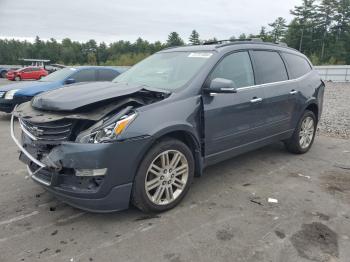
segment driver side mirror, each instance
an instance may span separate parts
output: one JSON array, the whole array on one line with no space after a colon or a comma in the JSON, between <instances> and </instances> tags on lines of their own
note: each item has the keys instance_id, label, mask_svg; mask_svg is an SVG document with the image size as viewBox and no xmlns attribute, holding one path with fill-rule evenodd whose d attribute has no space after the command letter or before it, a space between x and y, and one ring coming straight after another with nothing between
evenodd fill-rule
<instances>
[{"instance_id":1,"label":"driver side mirror","mask_svg":"<svg viewBox=\"0 0 350 262\"><path fill-rule=\"evenodd\" d=\"M206 88L204 88L204 91L207 93L237 93L237 89L235 84L232 80L221 78L216 78L212 80L210 84L210 87Z\"/></svg>"},{"instance_id":2,"label":"driver side mirror","mask_svg":"<svg viewBox=\"0 0 350 262\"><path fill-rule=\"evenodd\" d=\"M65 83L66 85L71 84L73 84L77 81L74 80L76 79L70 78L66 80Z\"/></svg>"}]
</instances>

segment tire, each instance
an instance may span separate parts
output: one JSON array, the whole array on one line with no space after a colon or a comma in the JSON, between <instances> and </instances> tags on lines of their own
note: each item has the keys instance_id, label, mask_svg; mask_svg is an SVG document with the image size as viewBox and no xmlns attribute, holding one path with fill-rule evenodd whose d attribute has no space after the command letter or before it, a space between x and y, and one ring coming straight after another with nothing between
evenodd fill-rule
<instances>
[{"instance_id":1,"label":"tire","mask_svg":"<svg viewBox=\"0 0 350 262\"><path fill-rule=\"evenodd\" d=\"M300 119L296 128L291 138L285 141L285 145L288 151L292 153L299 154L303 154L309 151L314 141L317 125L317 120L314 113L312 111L306 110ZM308 128L307 127L311 124L307 124L311 119L312 121L312 127ZM304 137L303 139L302 141L302 137Z\"/></svg>"},{"instance_id":2,"label":"tire","mask_svg":"<svg viewBox=\"0 0 350 262\"><path fill-rule=\"evenodd\" d=\"M194 175L194 158L190 149L182 142L178 140L169 138L162 140L151 148L142 160L134 180L131 199L134 206L147 213L162 212L169 210L173 208L180 203L188 191L192 182ZM148 183L148 189L146 189L146 180ZM177 162L174 166L171 164Z\"/></svg>"},{"instance_id":3,"label":"tire","mask_svg":"<svg viewBox=\"0 0 350 262\"><path fill-rule=\"evenodd\" d=\"M16 81L21 81L21 77L17 76L13 79Z\"/></svg>"},{"instance_id":4,"label":"tire","mask_svg":"<svg viewBox=\"0 0 350 262\"><path fill-rule=\"evenodd\" d=\"M6 73L6 71L2 71L4 72L1 72L1 76L2 78L6 78L7 71Z\"/></svg>"}]
</instances>

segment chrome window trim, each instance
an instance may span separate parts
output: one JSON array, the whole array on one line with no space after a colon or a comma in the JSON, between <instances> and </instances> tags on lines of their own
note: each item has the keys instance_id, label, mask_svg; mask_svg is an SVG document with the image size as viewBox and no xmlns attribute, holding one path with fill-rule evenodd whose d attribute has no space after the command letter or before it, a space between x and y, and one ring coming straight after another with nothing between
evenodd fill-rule
<instances>
[{"instance_id":1,"label":"chrome window trim","mask_svg":"<svg viewBox=\"0 0 350 262\"><path fill-rule=\"evenodd\" d=\"M297 82L305 78L313 73L313 69L306 74L298 78L275 82L262 84L250 86L237 88L237 92L243 91L245 90L259 88L268 86L272 86L286 83L290 83Z\"/></svg>"}]
</instances>

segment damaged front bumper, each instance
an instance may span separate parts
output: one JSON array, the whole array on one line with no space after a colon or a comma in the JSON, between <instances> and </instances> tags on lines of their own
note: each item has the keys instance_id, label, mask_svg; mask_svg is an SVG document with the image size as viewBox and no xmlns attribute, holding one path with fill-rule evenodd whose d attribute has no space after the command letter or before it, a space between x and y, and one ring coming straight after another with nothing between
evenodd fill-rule
<instances>
[{"instance_id":1,"label":"damaged front bumper","mask_svg":"<svg viewBox=\"0 0 350 262\"><path fill-rule=\"evenodd\" d=\"M138 164L141 161L146 149L152 142L152 138L148 136L141 137L130 140L120 141L109 143L94 144L70 142L63 142L54 146L49 146L41 141L35 141L23 132L21 142L15 137L14 116L11 117L11 135L14 141L21 151L20 160L27 165L29 176L34 180L43 186L61 200L73 206L86 210L96 212L108 212L128 209L133 180L137 170ZM77 176L77 170L105 170L105 175L101 176Z\"/></svg>"}]
</instances>

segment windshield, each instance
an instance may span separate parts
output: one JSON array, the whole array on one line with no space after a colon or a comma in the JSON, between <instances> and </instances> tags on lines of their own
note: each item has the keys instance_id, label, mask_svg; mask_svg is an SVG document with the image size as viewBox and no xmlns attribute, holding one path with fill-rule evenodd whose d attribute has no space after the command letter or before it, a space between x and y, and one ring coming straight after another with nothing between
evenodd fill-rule
<instances>
[{"instance_id":1,"label":"windshield","mask_svg":"<svg viewBox=\"0 0 350 262\"><path fill-rule=\"evenodd\" d=\"M77 70L74 68L66 68L59 70L52 73L38 81L45 82L52 82L65 80L68 77L74 72Z\"/></svg>"},{"instance_id":2,"label":"windshield","mask_svg":"<svg viewBox=\"0 0 350 262\"><path fill-rule=\"evenodd\" d=\"M113 80L113 82L119 82L131 84L139 84L154 88L165 89L171 91L179 88L185 85L200 69L213 54L209 52L170 52L168 53L159 53L151 56L136 65Z\"/></svg>"}]
</instances>

